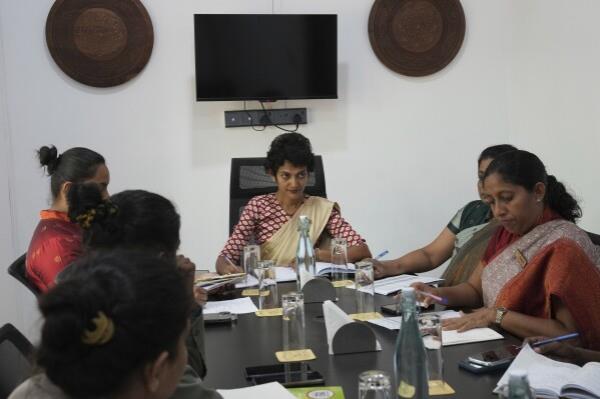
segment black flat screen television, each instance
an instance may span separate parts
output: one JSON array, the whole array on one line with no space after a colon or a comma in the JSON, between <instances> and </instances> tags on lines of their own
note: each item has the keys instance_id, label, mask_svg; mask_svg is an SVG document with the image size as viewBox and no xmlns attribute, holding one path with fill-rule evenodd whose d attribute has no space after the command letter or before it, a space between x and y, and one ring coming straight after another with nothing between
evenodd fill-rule
<instances>
[{"instance_id":1,"label":"black flat screen television","mask_svg":"<svg viewBox=\"0 0 600 399\"><path fill-rule=\"evenodd\" d=\"M337 15L233 14L195 14L195 60L197 101L251 100L268 101L284 99L316 99L337 98Z\"/></svg>"}]
</instances>

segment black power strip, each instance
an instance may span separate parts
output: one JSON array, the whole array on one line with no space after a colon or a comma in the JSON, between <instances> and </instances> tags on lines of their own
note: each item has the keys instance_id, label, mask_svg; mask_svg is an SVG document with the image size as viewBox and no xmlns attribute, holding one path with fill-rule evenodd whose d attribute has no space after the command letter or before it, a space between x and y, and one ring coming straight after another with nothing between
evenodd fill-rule
<instances>
[{"instance_id":1,"label":"black power strip","mask_svg":"<svg viewBox=\"0 0 600 399\"><path fill-rule=\"evenodd\" d=\"M294 125L307 123L307 108L284 108L286 109L254 110L225 111L225 127L267 126L278 125Z\"/></svg>"}]
</instances>

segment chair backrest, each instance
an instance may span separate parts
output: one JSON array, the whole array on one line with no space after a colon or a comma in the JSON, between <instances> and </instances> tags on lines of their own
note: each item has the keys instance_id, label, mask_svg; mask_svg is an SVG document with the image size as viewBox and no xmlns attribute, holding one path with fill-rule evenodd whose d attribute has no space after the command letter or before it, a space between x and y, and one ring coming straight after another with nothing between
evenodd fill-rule
<instances>
[{"instance_id":1,"label":"chair backrest","mask_svg":"<svg viewBox=\"0 0 600 399\"><path fill-rule=\"evenodd\" d=\"M600 235L589 232L586 232L590 238L593 243L600 246Z\"/></svg>"},{"instance_id":2,"label":"chair backrest","mask_svg":"<svg viewBox=\"0 0 600 399\"><path fill-rule=\"evenodd\" d=\"M266 173L264 166L266 158L260 157L258 158L232 158L231 164L230 187L230 215L229 219L230 235L237 223L244 207L251 198L258 195L263 195L277 191L277 186L272 177ZM310 174L308 182L305 189L305 193L326 198L326 189L322 157L317 155L315 159L314 171Z\"/></svg>"},{"instance_id":3,"label":"chair backrest","mask_svg":"<svg viewBox=\"0 0 600 399\"><path fill-rule=\"evenodd\" d=\"M33 346L12 324L6 324L0 328L0 398L6 398L15 388L32 375L34 369L32 357L33 355Z\"/></svg>"},{"instance_id":4,"label":"chair backrest","mask_svg":"<svg viewBox=\"0 0 600 399\"><path fill-rule=\"evenodd\" d=\"M27 278L25 264L26 258L26 254L23 254L8 267L8 273L19 281L29 289L37 297L41 294L40 290Z\"/></svg>"}]
</instances>

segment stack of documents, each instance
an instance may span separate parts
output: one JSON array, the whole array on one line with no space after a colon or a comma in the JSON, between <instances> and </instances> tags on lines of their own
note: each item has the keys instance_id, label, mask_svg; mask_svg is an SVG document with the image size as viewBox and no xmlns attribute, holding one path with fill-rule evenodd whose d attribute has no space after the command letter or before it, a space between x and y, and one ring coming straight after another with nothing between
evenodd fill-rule
<instances>
[{"instance_id":1,"label":"stack of documents","mask_svg":"<svg viewBox=\"0 0 600 399\"><path fill-rule=\"evenodd\" d=\"M502 335L490 328L478 328L459 333L457 330L442 330L442 345L447 346L470 343L479 342L502 339L504 338ZM392 330L400 329L402 322L402 316L395 317L390 317L382 319L374 319L367 321L370 323ZM436 312L441 315L441 319L455 318L461 316L460 312L452 311L445 311L441 312Z\"/></svg>"},{"instance_id":2,"label":"stack of documents","mask_svg":"<svg viewBox=\"0 0 600 399\"><path fill-rule=\"evenodd\" d=\"M518 369L526 370L531 388L535 390L536 398L582 398L600 398L600 363L590 362L582 367L573 364L556 361L537 353L528 345L524 345L512 364L499 381L495 393L508 384L510 371Z\"/></svg>"},{"instance_id":3,"label":"stack of documents","mask_svg":"<svg viewBox=\"0 0 600 399\"><path fill-rule=\"evenodd\" d=\"M236 283L244 279L246 275L245 273L238 273L234 274L220 275L216 273L206 273L199 275L195 280L194 284L203 288L210 292L224 285Z\"/></svg>"}]
</instances>

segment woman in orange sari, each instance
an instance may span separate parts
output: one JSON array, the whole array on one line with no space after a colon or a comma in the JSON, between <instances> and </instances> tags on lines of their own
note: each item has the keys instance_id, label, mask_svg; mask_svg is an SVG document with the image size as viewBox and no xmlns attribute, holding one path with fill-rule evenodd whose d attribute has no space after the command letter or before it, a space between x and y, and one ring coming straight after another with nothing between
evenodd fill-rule
<instances>
[{"instance_id":1,"label":"woman in orange sari","mask_svg":"<svg viewBox=\"0 0 600 399\"><path fill-rule=\"evenodd\" d=\"M110 178L103 156L89 149L80 147L72 148L59 155L54 146L49 147L43 146L38 152L41 167L45 167L50 179L52 198L51 208L40 212L40 221L33 234L26 256L26 273L28 278L39 288L41 292L45 292L54 285L56 276L81 254L81 230L77 224L70 221L68 215L67 194L72 184L87 182L97 184L104 197L108 197L107 188Z\"/></svg>"},{"instance_id":2,"label":"woman in orange sari","mask_svg":"<svg viewBox=\"0 0 600 399\"><path fill-rule=\"evenodd\" d=\"M417 288L446 298L450 306L481 308L460 318L445 321L444 328L462 331L495 324L518 337L539 336L556 336L575 331L580 334L579 344L590 349L600 349L600 295L600 248L592 244L586 233L573 223L582 214L577 202L553 176L547 175L544 165L535 154L524 151L513 151L501 155L490 164L484 176L484 192L495 216L501 225L492 238L481 263L468 282L454 287L432 288L416 283Z\"/></svg>"}]
</instances>

